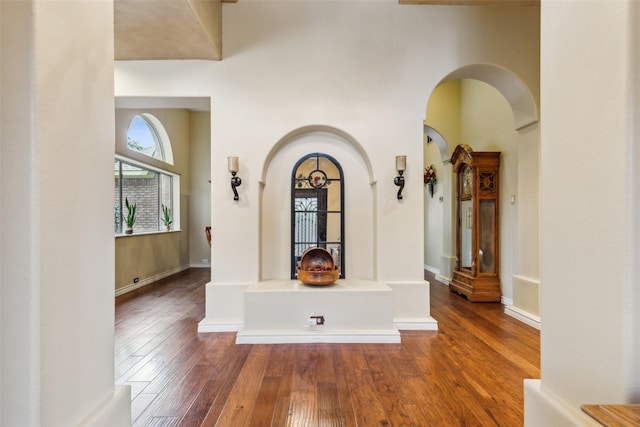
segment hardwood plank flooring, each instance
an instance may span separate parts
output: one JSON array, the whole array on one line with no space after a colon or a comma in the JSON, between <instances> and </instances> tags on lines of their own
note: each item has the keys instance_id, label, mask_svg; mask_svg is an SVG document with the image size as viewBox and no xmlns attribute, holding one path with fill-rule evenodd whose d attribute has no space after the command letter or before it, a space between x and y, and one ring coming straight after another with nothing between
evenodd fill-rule
<instances>
[{"instance_id":1,"label":"hardwood plank flooring","mask_svg":"<svg viewBox=\"0 0 640 427\"><path fill-rule=\"evenodd\" d=\"M197 323L204 317L205 285L209 280L209 269L190 269L116 298L115 353L116 383L132 385L132 418L134 426L219 426L367 427L372 426L521 426L523 422L523 378L540 378L539 331L505 315L500 303L471 303L436 281L429 272L424 277L431 282L431 314L439 323L439 331L402 331L402 344L317 344L235 345L235 333L197 333Z\"/></svg>"}]
</instances>

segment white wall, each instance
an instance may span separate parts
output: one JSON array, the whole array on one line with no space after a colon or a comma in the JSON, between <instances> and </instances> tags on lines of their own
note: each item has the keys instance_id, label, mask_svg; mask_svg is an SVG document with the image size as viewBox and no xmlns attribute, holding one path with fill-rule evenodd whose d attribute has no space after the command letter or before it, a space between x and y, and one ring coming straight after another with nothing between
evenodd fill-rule
<instances>
[{"instance_id":1,"label":"white wall","mask_svg":"<svg viewBox=\"0 0 640 427\"><path fill-rule=\"evenodd\" d=\"M556 425L579 425L585 422L578 406L585 403L637 403L640 387L638 370L640 330L638 326L638 254L637 223L640 212L636 196L640 182L634 161L638 160L638 132L633 120L638 118L638 65L639 13L637 1L622 0L615 2L542 2L541 95L543 102L541 110L541 256L542 288L541 381L529 384L525 392L525 424L529 426Z\"/></svg>"},{"instance_id":2,"label":"white wall","mask_svg":"<svg viewBox=\"0 0 640 427\"><path fill-rule=\"evenodd\" d=\"M541 124L537 123L518 131L517 145L518 149L517 184L515 206L517 213L517 240L513 246L514 250L512 283L513 289L513 305L506 308L506 313L522 320L531 325L540 329L540 191L540 134L539 129Z\"/></svg>"},{"instance_id":3,"label":"white wall","mask_svg":"<svg viewBox=\"0 0 640 427\"><path fill-rule=\"evenodd\" d=\"M299 126L318 123L335 126L351 134L363 145L373 164L378 194L378 277L409 280L422 276L421 235L415 233L422 228L421 209L423 198L421 154L422 139L417 106L423 111L428 93L425 89L440 77L437 71L439 65L461 63L482 57L485 61L498 57L503 61L530 53L522 46L517 47L520 35L501 38L494 50L483 45L465 58L465 48L453 55L446 49L453 48L443 36L456 26L456 41L478 36L475 25L503 17L504 11L499 9L494 18L472 8L456 9L434 9L402 6L389 2L355 2L333 3L329 9L319 2L249 2L226 7L225 58L220 76L229 86L240 90L220 112L223 125L213 131L220 139L245 148L244 159L250 169L261 166L262 154L283 135ZM393 175L393 159L396 154L409 154L404 202L398 203L394 196ZM526 26L533 14L527 11L507 9ZM362 39L356 34L376 34L374 41ZM485 34L478 39L496 41L495 34ZM461 23L467 24L467 30L459 33ZM260 134L252 137L255 127L260 128ZM247 189L243 189L246 198L253 198ZM438 57L437 65L428 58ZM232 277L220 277L222 282ZM383 61L378 55L385 52ZM429 44L420 43L428 38Z\"/></svg>"},{"instance_id":4,"label":"white wall","mask_svg":"<svg viewBox=\"0 0 640 427\"><path fill-rule=\"evenodd\" d=\"M1 418L2 426L64 426L87 425L122 426L130 424L130 389L114 388L114 270L113 207L111 198L113 182L114 112L113 85L113 3L109 1L77 2L34 1L1 2L2 49L2 94L1 239Z\"/></svg>"},{"instance_id":5,"label":"white wall","mask_svg":"<svg viewBox=\"0 0 640 427\"><path fill-rule=\"evenodd\" d=\"M211 173L210 158L211 136L210 125L211 121L209 112L199 112L191 111L190 116L190 142L191 146L189 166L190 184L188 200L190 205L189 212L189 251L190 267L209 267L211 257L210 248L206 240L204 228L211 225L211 208L210 197L211 185L209 181Z\"/></svg>"},{"instance_id":6,"label":"white wall","mask_svg":"<svg viewBox=\"0 0 640 427\"><path fill-rule=\"evenodd\" d=\"M424 147L424 164L426 168L433 163L438 180L433 198L427 196L428 192L425 185L425 265L431 270L441 275L447 280L451 279L452 273L449 267L455 257L455 244L453 236L455 230L452 226L452 221L455 214L455 180L451 165L448 161L453 150L460 142L461 80L451 80L438 85L431 94L426 111L426 123L439 132L448 145L445 156L434 142Z\"/></svg>"},{"instance_id":7,"label":"white wall","mask_svg":"<svg viewBox=\"0 0 640 427\"><path fill-rule=\"evenodd\" d=\"M445 184L446 174L450 174L451 167L445 167L440 158L440 154L436 145L431 143L425 150L425 166L434 165L438 181L434 186L433 197L429 193L427 184L423 186L425 219L424 244L425 263L426 268L435 273L440 273L440 265L442 256L444 253L443 227L444 215L444 197L450 197L445 192Z\"/></svg>"}]
</instances>

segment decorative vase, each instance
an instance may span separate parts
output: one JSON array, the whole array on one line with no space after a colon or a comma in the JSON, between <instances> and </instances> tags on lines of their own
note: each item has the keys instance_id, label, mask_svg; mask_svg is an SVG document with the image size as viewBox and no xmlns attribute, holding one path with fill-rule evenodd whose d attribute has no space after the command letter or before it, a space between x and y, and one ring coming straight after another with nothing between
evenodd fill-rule
<instances>
[{"instance_id":1,"label":"decorative vase","mask_svg":"<svg viewBox=\"0 0 640 427\"><path fill-rule=\"evenodd\" d=\"M434 184L430 182L426 185L428 185L428 190L431 198L433 198L434 188Z\"/></svg>"},{"instance_id":2,"label":"decorative vase","mask_svg":"<svg viewBox=\"0 0 640 427\"><path fill-rule=\"evenodd\" d=\"M170 225L166 225L165 227L165 231L170 231Z\"/></svg>"},{"instance_id":3,"label":"decorative vase","mask_svg":"<svg viewBox=\"0 0 640 427\"><path fill-rule=\"evenodd\" d=\"M133 228L126 228L125 233L126 234L133 234Z\"/></svg>"}]
</instances>

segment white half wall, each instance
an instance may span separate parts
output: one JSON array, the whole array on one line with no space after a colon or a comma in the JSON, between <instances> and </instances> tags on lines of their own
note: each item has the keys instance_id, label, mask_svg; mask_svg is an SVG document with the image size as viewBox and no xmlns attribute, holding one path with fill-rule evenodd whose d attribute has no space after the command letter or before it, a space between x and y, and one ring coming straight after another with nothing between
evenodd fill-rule
<instances>
[{"instance_id":1,"label":"white half wall","mask_svg":"<svg viewBox=\"0 0 640 427\"><path fill-rule=\"evenodd\" d=\"M206 318L199 323L198 332L238 332L237 343L286 343L319 342L400 342L399 330L437 330L437 321L430 316L429 282L424 281L387 283L357 279L340 279L335 285L324 287L307 286L296 280L270 280L254 283L208 283L206 289ZM306 323L310 315L324 315L327 319L327 325L321 328L310 328Z\"/></svg>"}]
</instances>

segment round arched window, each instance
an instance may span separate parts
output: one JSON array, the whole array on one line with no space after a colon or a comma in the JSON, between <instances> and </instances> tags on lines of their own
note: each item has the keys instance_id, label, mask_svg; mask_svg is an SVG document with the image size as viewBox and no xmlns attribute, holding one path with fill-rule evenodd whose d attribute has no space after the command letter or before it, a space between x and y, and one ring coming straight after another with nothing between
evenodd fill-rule
<instances>
[{"instance_id":1,"label":"round arched window","mask_svg":"<svg viewBox=\"0 0 640 427\"><path fill-rule=\"evenodd\" d=\"M171 146L167 133L159 120L155 116L145 113L140 115L136 115L132 120L127 131L127 147L132 150L153 158L163 161L173 165L173 158Z\"/></svg>"}]
</instances>

